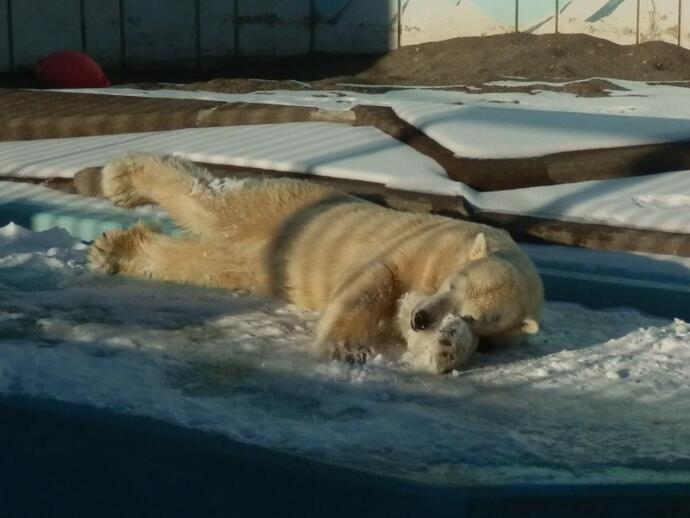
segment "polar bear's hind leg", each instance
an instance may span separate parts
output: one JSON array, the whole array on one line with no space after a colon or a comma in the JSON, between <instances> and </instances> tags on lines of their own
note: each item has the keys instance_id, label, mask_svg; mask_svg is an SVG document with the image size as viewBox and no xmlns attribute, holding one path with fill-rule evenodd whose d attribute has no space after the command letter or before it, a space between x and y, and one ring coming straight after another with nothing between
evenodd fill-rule
<instances>
[{"instance_id":1,"label":"polar bear's hind leg","mask_svg":"<svg viewBox=\"0 0 690 518\"><path fill-rule=\"evenodd\" d=\"M171 156L140 153L133 153L112 160L103 168L101 182L103 194L117 205L125 207L133 207L148 203L155 203L165 210L182 228L196 234L202 235L218 224L217 198L218 194L207 185L214 178L209 173L186 160Z\"/></svg>"}]
</instances>

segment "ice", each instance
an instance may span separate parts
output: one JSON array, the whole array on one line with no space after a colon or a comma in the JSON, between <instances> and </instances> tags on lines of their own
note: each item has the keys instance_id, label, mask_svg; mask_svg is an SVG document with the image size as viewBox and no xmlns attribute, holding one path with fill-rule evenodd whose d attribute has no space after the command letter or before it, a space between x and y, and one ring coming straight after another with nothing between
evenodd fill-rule
<instances>
[{"instance_id":1,"label":"ice","mask_svg":"<svg viewBox=\"0 0 690 518\"><path fill-rule=\"evenodd\" d=\"M379 473L446 484L621 482L688 482L690 478L690 326L687 322L649 318L631 310L593 311L576 305L547 303L542 331L523 346L478 351L464 368L449 377L415 372L402 362L380 357L363 366L316 362L308 352L316 316L278 303L227 292L90 274L84 267L85 251L80 241L56 241L54 233L31 233L17 227L0 229L5 240L0 265L0 393L31 395L94 406L115 412L152 417L182 426L220 433L237 440ZM50 249L57 264L44 262Z\"/></svg>"}]
</instances>

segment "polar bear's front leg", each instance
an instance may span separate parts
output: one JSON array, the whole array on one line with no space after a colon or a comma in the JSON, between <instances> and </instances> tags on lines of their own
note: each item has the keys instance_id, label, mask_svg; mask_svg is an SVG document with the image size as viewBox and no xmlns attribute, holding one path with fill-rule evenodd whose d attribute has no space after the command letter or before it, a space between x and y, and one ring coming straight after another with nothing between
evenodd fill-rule
<instances>
[{"instance_id":1,"label":"polar bear's front leg","mask_svg":"<svg viewBox=\"0 0 690 518\"><path fill-rule=\"evenodd\" d=\"M92 271L110 274L117 274L212 287L250 291L260 291L267 282L264 274L256 265L260 265L261 248L254 243L235 243L219 246L214 241L177 238L162 234L143 224L139 224L129 229L109 231L95 240L89 251L89 263Z\"/></svg>"},{"instance_id":2,"label":"polar bear's front leg","mask_svg":"<svg viewBox=\"0 0 690 518\"><path fill-rule=\"evenodd\" d=\"M103 233L90 247L88 256L90 269L95 272L110 274L124 274L151 278L152 274L144 249L147 244L156 235L160 235L152 228L143 224L138 224L131 228L123 230L114 230Z\"/></svg>"},{"instance_id":3,"label":"polar bear's front leg","mask_svg":"<svg viewBox=\"0 0 690 518\"><path fill-rule=\"evenodd\" d=\"M386 334L395 315L395 303L397 298L395 277L391 269L382 264L375 264L356 272L354 278L350 276L342 288L336 291L320 320L317 329L316 352L321 357L341 359L351 363L365 363L368 357Z\"/></svg>"}]
</instances>

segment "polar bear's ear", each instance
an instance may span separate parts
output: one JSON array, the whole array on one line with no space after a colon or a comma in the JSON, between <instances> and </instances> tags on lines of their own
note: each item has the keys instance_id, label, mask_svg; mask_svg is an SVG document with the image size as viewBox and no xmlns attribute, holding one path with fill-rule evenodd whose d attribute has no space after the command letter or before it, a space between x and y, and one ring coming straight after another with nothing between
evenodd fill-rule
<instances>
[{"instance_id":1,"label":"polar bear's ear","mask_svg":"<svg viewBox=\"0 0 690 518\"><path fill-rule=\"evenodd\" d=\"M470 260L475 260L483 258L488 255L488 248L486 240L484 233L479 233L476 237L473 244L471 249L469 255Z\"/></svg>"},{"instance_id":2,"label":"polar bear's ear","mask_svg":"<svg viewBox=\"0 0 690 518\"><path fill-rule=\"evenodd\" d=\"M538 322L531 318L527 318L521 322L521 331L526 334L535 334L539 331L540 327Z\"/></svg>"}]
</instances>

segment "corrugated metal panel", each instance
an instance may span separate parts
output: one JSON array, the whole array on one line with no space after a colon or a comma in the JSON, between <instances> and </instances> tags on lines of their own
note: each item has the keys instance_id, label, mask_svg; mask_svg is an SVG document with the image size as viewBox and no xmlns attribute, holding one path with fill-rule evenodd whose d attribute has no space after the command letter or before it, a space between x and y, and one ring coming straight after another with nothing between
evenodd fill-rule
<instances>
[{"instance_id":1,"label":"corrugated metal panel","mask_svg":"<svg viewBox=\"0 0 690 518\"><path fill-rule=\"evenodd\" d=\"M82 50L82 25L79 0L62 0L58 2L51 0L23 0L12 2L12 16L15 66L31 66L40 58L50 53L61 50Z\"/></svg>"},{"instance_id":2,"label":"corrugated metal panel","mask_svg":"<svg viewBox=\"0 0 690 518\"><path fill-rule=\"evenodd\" d=\"M639 40L640 42L656 40L660 40L676 44L678 43L678 12L679 4L678 0L640 0L640 29Z\"/></svg>"},{"instance_id":3,"label":"corrugated metal panel","mask_svg":"<svg viewBox=\"0 0 690 518\"><path fill-rule=\"evenodd\" d=\"M397 47L398 19L397 20L398 0L379 0L375 2L371 0L315 0L315 12L317 23L314 30L315 49L321 51L358 53L381 52Z\"/></svg>"},{"instance_id":4,"label":"corrugated metal panel","mask_svg":"<svg viewBox=\"0 0 690 518\"><path fill-rule=\"evenodd\" d=\"M559 33L585 33L596 37L608 39L620 44L634 44L637 39L637 0L573 0L569 2L562 0L563 5L559 18Z\"/></svg>"},{"instance_id":5,"label":"corrugated metal panel","mask_svg":"<svg viewBox=\"0 0 690 518\"><path fill-rule=\"evenodd\" d=\"M8 0L0 0L0 71L11 69L10 37L8 19Z\"/></svg>"},{"instance_id":6,"label":"corrugated metal panel","mask_svg":"<svg viewBox=\"0 0 690 518\"><path fill-rule=\"evenodd\" d=\"M235 41L235 21L235 0L200 0L200 24L201 30L199 36L202 56L213 58L220 58L224 60L234 57L236 52Z\"/></svg>"},{"instance_id":7,"label":"corrugated metal panel","mask_svg":"<svg viewBox=\"0 0 690 518\"><path fill-rule=\"evenodd\" d=\"M309 51L310 45L310 0L292 0L288 2L281 0L237 0L239 40L240 51L242 55L288 55L303 54Z\"/></svg>"},{"instance_id":8,"label":"corrugated metal panel","mask_svg":"<svg viewBox=\"0 0 690 518\"><path fill-rule=\"evenodd\" d=\"M97 2L91 1L84 2L86 51L103 65L111 66L121 64L121 41L119 0L98 0Z\"/></svg>"},{"instance_id":9,"label":"corrugated metal panel","mask_svg":"<svg viewBox=\"0 0 690 518\"><path fill-rule=\"evenodd\" d=\"M518 31L539 34L553 33L556 32L556 0L520 0L518 8Z\"/></svg>"},{"instance_id":10,"label":"corrugated metal panel","mask_svg":"<svg viewBox=\"0 0 690 518\"><path fill-rule=\"evenodd\" d=\"M125 40L125 49L126 63L131 64L161 61L183 61L196 62L196 50L197 46L196 29L196 15L195 2L190 0L173 2L143 2L139 0L124 0Z\"/></svg>"},{"instance_id":11,"label":"corrugated metal panel","mask_svg":"<svg viewBox=\"0 0 690 518\"><path fill-rule=\"evenodd\" d=\"M460 2L445 0L407 0L403 3L402 18L401 45L408 45L432 41L438 41L461 36L479 36L511 32L515 30L515 2L511 0L498 3L486 2L481 5L478 1Z\"/></svg>"},{"instance_id":12,"label":"corrugated metal panel","mask_svg":"<svg viewBox=\"0 0 690 518\"><path fill-rule=\"evenodd\" d=\"M684 0L682 4L680 16L680 23L681 45L686 48L690 48L690 1Z\"/></svg>"}]
</instances>

